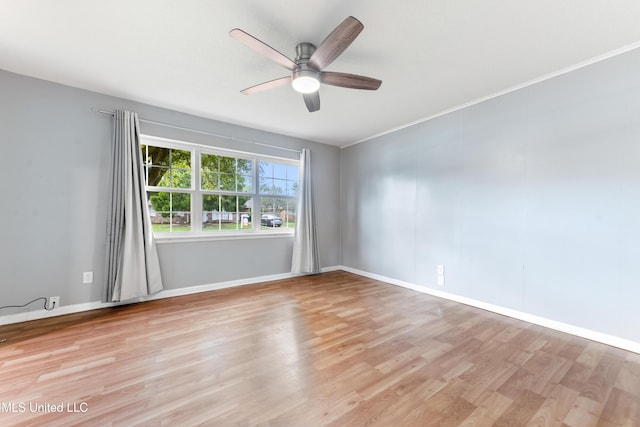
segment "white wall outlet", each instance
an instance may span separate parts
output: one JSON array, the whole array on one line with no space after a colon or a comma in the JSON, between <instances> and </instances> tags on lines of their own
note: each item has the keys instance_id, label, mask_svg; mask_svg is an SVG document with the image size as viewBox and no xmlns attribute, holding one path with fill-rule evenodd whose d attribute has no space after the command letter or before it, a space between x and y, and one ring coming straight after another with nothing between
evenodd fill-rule
<instances>
[{"instance_id":1,"label":"white wall outlet","mask_svg":"<svg viewBox=\"0 0 640 427\"><path fill-rule=\"evenodd\" d=\"M89 284L93 283L93 272L83 272L83 284Z\"/></svg>"},{"instance_id":2,"label":"white wall outlet","mask_svg":"<svg viewBox=\"0 0 640 427\"><path fill-rule=\"evenodd\" d=\"M445 265L437 265L437 285L440 286L445 286L445 279L444 272L445 274L444 266Z\"/></svg>"},{"instance_id":3,"label":"white wall outlet","mask_svg":"<svg viewBox=\"0 0 640 427\"><path fill-rule=\"evenodd\" d=\"M47 299L47 305L46 309L48 310L52 310L59 307L60 301L60 297L58 296L52 296Z\"/></svg>"}]
</instances>

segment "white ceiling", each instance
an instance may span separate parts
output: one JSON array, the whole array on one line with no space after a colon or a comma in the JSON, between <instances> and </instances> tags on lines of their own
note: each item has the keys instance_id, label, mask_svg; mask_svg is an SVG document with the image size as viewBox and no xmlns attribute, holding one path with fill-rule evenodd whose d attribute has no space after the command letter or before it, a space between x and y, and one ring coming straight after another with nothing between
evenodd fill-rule
<instances>
[{"instance_id":1,"label":"white ceiling","mask_svg":"<svg viewBox=\"0 0 640 427\"><path fill-rule=\"evenodd\" d=\"M640 39L640 0L403 0L315 0L0 0L0 69L206 117L339 146L345 146L474 101L638 43ZM296 44L306 41L317 45L349 14L359 19L366 27L356 40L327 70L371 76L383 80L380 90L373 92L323 86L320 91L321 111L308 113L300 96L287 86L248 96L240 93L243 88L288 74L287 70L252 51L228 35L229 30L237 26L294 59Z\"/></svg>"}]
</instances>

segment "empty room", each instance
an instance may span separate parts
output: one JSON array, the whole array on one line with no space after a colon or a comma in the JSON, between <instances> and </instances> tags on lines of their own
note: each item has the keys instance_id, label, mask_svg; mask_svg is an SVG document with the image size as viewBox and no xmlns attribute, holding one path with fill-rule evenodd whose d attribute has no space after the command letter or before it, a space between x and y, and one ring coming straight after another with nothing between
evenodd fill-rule
<instances>
[{"instance_id":1,"label":"empty room","mask_svg":"<svg viewBox=\"0 0 640 427\"><path fill-rule=\"evenodd\" d=\"M634 1L410 0L406 1L152 0L1 0L0 23L0 426L505 426L640 427L640 2Z\"/></svg>"}]
</instances>

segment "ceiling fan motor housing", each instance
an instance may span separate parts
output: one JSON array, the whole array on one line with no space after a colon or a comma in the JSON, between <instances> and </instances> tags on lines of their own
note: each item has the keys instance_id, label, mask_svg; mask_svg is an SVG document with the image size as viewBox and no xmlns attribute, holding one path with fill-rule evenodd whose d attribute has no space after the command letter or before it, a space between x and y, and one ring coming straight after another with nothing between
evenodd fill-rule
<instances>
[{"instance_id":1,"label":"ceiling fan motor housing","mask_svg":"<svg viewBox=\"0 0 640 427\"><path fill-rule=\"evenodd\" d=\"M292 84L295 90L302 93L312 93L318 90L320 79L320 72L307 64L309 59L315 50L316 49L315 45L308 43L299 43L296 48L296 57L295 62L299 67L292 72Z\"/></svg>"}]
</instances>

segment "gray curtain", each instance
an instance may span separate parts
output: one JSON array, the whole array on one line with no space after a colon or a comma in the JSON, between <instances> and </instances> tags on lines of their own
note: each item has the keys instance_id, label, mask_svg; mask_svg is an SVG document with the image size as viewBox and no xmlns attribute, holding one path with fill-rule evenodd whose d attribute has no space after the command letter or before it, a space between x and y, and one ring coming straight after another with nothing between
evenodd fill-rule
<instances>
[{"instance_id":1,"label":"gray curtain","mask_svg":"<svg viewBox=\"0 0 640 427\"><path fill-rule=\"evenodd\" d=\"M311 152L307 149L303 149L300 157L299 180L299 199L297 208L295 234L293 247L292 264L292 273L297 274L316 274L320 272L320 266L316 230L314 202L311 175Z\"/></svg>"},{"instance_id":2,"label":"gray curtain","mask_svg":"<svg viewBox=\"0 0 640 427\"><path fill-rule=\"evenodd\" d=\"M139 123L137 114L129 111L116 110L114 114L114 130L113 137L111 186L109 196L110 206L107 233L106 300L116 302L141 297L160 291L163 287L156 246L154 241L147 204L139 134Z\"/></svg>"}]
</instances>

